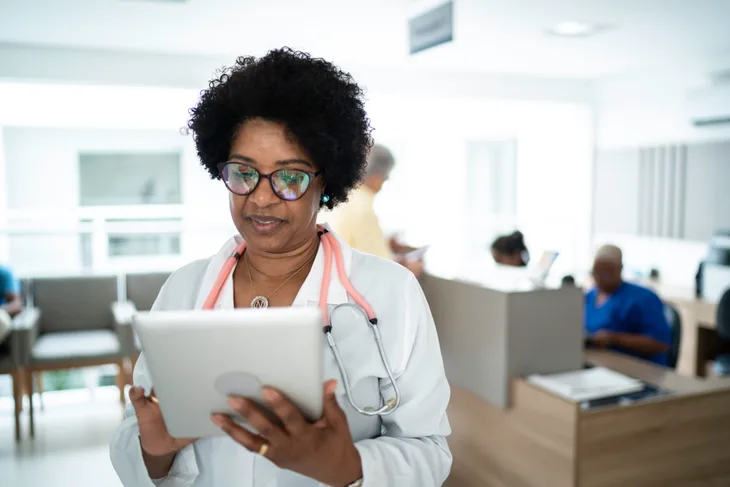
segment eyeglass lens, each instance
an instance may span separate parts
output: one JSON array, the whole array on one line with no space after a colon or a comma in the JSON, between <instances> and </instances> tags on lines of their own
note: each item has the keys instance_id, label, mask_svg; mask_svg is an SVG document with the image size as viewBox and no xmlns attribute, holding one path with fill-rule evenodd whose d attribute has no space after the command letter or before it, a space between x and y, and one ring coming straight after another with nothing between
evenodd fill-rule
<instances>
[{"instance_id":1,"label":"eyeglass lens","mask_svg":"<svg viewBox=\"0 0 730 487\"><path fill-rule=\"evenodd\" d=\"M296 200L302 197L308 188L311 178L307 172L295 169L284 168L271 173L269 177L273 191L281 198L289 201ZM221 174L224 181L229 190L238 195L247 195L254 191L262 177L258 170L251 166L245 164L229 163L224 166Z\"/></svg>"}]
</instances>

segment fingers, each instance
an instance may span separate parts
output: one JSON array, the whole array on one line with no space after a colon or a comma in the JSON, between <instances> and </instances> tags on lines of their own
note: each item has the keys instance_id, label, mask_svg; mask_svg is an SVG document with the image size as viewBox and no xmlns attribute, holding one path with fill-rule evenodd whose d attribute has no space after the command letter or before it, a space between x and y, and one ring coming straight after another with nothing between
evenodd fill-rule
<instances>
[{"instance_id":1,"label":"fingers","mask_svg":"<svg viewBox=\"0 0 730 487\"><path fill-rule=\"evenodd\" d=\"M335 379L330 379L325 382L323 387L325 399L329 396L334 396L336 390L337 384L337 380Z\"/></svg>"},{"instance_id":2,"label":"fingers","mask_svg":"<svg viewBox=\"0 0 730 487\"><path fill-rule=\"evenodd\" d=\"M265 388L263 392L264 399L279 419L288 433L293 436L301 435L307 426L307 422L297 407L287 398L279 392L270 388Z\"/></svg>"},{"instance_id":3,"label":"fingers","mask_svg":"<svg viewBox=\"0 0 730 487\"><path fill-rule=\"evenodd\" d=\"M344 412L338 404L335 392L336 392L337 382L334 378L325 382L324 389L323 414L323 419L332 425L335 425L341 422L345 417Z\"/></svg>"},{"instance_id":4,"label":"fingers","mask_svg":"<svg viewBox=\"0 0 730 487\"><path fill-rule=\"evenodd\" d=\"M250 432L233 421L230 417L219 414L213 414L211 420L235 441L253 453L265 454L269 449L268 444L263 438Z\"/></svg>"},{"instance_id":5,"label":"fingers","mask_svg":"<svg viewBox=\"0 0 730 487\"><path fill-rule=\"evenodd\" d=\"M272 422L266 415L262 409L253 402L241 397L231 397L228 402L230 406L238 412L258 433L261 436L273 443L277 443L286 437L286 433L277 425Z\"/></svg>"},{"instance_id":6,"label":"fingers","mask_svg":"<svg viewBox=\"0 0 730 487\"><path fill-rule=\"evenodd\" d=\"M139 387L131 387L129 391L129 399L136 411L144 408L152 404L157 404L157 398L153 395L149 396L145 396L143 388Z\"/></svg>"}]
</instances>

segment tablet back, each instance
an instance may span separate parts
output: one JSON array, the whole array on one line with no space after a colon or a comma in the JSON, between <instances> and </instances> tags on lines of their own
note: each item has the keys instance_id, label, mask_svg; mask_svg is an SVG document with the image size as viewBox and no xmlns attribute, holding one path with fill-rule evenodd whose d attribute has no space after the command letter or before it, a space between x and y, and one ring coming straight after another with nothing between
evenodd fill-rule
<instances>
[{"instance_id":1,"label":"tablet back","mask_svg":"<svg viewBox=\"0 0 730 487\"><path fill-rule=\"evenodd\" d=\"M262 404L261 391L263 385L273 386L295 402L309 420L321 418L323 402L323 355L324 339L321 314L317 308L292 307L288 308L140 312L135 316L134 327L140 339L155 391L169 432L173 437L192 438L224 434L209 420L212 412L236 415L227 404L228 395L246 396Z\"/></svg>"}]
</instances>

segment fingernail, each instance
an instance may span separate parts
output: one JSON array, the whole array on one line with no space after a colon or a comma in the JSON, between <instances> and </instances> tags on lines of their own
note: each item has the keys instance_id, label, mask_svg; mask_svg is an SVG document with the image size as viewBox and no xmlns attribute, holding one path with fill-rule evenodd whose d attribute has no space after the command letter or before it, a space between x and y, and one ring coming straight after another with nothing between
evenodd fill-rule
<instances>
[{"instance_id":1,"label":"fingernail","mask_svg":"<svg viewBox=\"0 0 730 487\"><path fill-rule=\"evenodd\" d=\"M268 402L274 401L278 399L279 398L279 394L275 391L271 389L263 389L262 394L263 398Z\"/></svg>"},{"instance_id":2,"label":"fingernail","mask_svg":"<svg viewBox=\"0 0 730 487\"><path fill-rule=\"evenodd\" d=\"M244 411L246 410L248 405L244 399L237 397L231 397L228 399L228 403L231 407L240 411Z\"/></svg>"}]
</instances>

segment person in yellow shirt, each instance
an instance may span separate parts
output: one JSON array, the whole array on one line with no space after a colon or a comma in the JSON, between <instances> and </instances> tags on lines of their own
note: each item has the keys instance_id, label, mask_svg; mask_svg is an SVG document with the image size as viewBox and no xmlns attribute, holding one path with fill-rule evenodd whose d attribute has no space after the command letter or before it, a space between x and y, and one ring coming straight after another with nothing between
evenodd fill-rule
<instances>
[{"instance_id":1,"label":"person in yellow shirt","mask_svg":"<svg viewBox=\"0 0 730 487\"><path fill-rule=\"evenodd\" d=\"M392 153L384 146L375 144L370 150L366 171L362 185L351 193L347 202L338 206L330 213L324 215L324 220L328 222L336 233L353 248L365 253L376 255L385 259L393 259L410 269L417 277L423 273L423 261L411 261L404 258L403 254L415 249L401 244L394 238L386 239L374 209L375 197L389 177L395 163Z\"/></svg>"}]
</instances>

